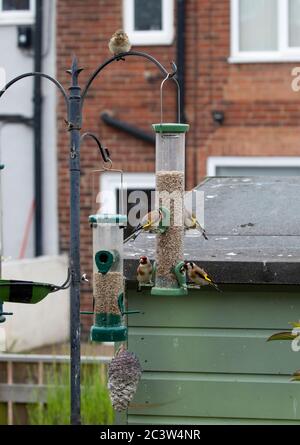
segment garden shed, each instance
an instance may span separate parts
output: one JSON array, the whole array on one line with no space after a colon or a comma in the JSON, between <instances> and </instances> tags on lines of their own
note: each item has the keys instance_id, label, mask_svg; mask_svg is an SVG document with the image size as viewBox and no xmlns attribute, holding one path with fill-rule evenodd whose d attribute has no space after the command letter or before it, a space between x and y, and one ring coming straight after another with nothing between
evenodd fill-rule
<instances>
[{"instance_id":1,"label":"garden shed","mask_svg":"<svg viewBox=\"0 0 300 445\"><path fill-rule=\"evenodd\" d=\"M155 236L142 234L126 247L125 273L128 284L127 295L129 310L140 310L139 314L128 316L128 346L139 358L144 372L135 398L127 414L128 424L237 424L300 423L300 384L291 380L291 374L300 368L300 354L292 351L290 341L266 342L267 338L275 332L290 329L289 323L300 318L300 177L222 177L205 179L197 188L205 193L205 226L209 240L193 236L185 236L185 259L194 261L208 271L224 292L220 293L211 288L189 291L188 296L159 296L150 294L150 289L136 292L136 271L140 254L154 259L155 247Z\"/></svg>"}]
</instances>

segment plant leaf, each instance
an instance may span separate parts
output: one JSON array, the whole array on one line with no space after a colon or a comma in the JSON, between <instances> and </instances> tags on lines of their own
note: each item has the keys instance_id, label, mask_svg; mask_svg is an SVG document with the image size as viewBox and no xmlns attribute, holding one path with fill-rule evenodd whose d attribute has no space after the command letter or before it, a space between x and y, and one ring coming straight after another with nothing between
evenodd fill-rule
<instances>
[{"instance_id":1,"label":"plant leaf","mask_svg":"<svg viewBox=\"0 0 300 445\"><path fill-rule=\"evenodd\" d=\"M296 338L297 336L297 334L292 334L292 331L286 331L284 332L276 333L270 336L267 340L267 341L284 340L292 340Z\"/></svg>"}]
</instances>

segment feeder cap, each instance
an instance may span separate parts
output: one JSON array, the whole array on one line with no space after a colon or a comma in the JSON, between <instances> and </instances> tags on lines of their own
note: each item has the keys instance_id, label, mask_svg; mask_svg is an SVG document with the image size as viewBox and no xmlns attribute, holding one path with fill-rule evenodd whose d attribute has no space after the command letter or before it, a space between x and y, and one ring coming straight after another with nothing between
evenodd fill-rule
<instances>
[{"instance_id":1,"label":"feeder cap","mask_svg":"<svg viewBox=\"0 0 300 445\"><path fill-rule=\"evenodd\" d=\"M93 215L89 215L89 222L91 223L110 224L120 224L124 225L127 224L127 217L126 215L118 214L97 214Z\"/></svg>"},{"instance_id":2,"label":"feeder cap","mask_svg":"<svg viewBox=\"0 0 300 445\"><path fill-rule=\"evenodd\" d=\"M160 123L158 124L153 124L152 126L155 132L158 133L186 133L189 129L189 124L173 123Z\"/></svg>"}]
</instances>

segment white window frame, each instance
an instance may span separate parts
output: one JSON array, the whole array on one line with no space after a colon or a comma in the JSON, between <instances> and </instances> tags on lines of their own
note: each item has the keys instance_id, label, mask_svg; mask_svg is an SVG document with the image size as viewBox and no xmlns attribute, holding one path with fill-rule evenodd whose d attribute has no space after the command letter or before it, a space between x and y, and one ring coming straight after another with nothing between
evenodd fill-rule
<instances>
[{"instance_id":1,"label":"white window frame","mask_svg":"<svg viewBox=\"0 0 300 445\"><path fill-rule=\"evenodd\" d=\"M123 16L124 30L128 35L132 44L135 45L168 45L172 44L174 37L174 0L162 0L162 30L138 31L134 30L134 0L123 0Z\"/></svg>"},{"instance_id":2,"label":"white window frame","mask_svg":"<svg viewBox=\"0 0 300 445\"><path fill-rule=\"evenodd\" d=\"M30 0L30 9L28 10L4 11L2 10L3 0L0 0L0 26L3 25L30 25L34 23L35 19L35 0Z\"/></svg>"},{"instance_id":3,"label":"white window frame","mask_svg":"<svg viewBox=\"0 0 300 445\"><path fill-rule=\"evenodd\" d=\"M300 157L241 157L237 156L237 157L224 156L222 157L208 157L207 162L207 176L216 176L217 168L220 167L224 167L228 166L233 167L300 167Z\"/></svg>"},{"instance_id":4,"label":"white window frame","mask_svg":"<svg viewBox=\"0 0 300 445\"><path fill-rule=\"evenodd\" d=\"M228 60L231 63L255 63L278 62L289 62L300 61L300 47L288 47L288 0L277 0L278 4L278 50L274 51L239 51L239 0L231 0L231 55Z\"/></svg>"},{"instance_id":5,"label":"white window frame","mask_svg":"<svg viewBox=\"0 0 300 445\"><path fill-rule=\"evenodd\" d=\"M100 190L109 190L109 195L106 200L104 195L104 199L101 204L101 212L106 213L110 213L114 214L117 210L117 200L116 198L117 194L117 190L120 189L120 174L112 172L101 175L100 180ZM155 173L125 173L123 176L123 184L124 190L129 189L137 190L141 189L144 190L151 189L155 190Z\"/></svg>"}]
</instances>

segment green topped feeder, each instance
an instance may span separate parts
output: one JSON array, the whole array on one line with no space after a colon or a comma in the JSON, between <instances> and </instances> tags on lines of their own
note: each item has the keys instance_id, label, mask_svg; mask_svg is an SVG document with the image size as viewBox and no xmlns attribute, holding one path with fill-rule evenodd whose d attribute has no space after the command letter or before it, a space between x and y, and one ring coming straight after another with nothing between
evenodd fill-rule
<instances>
[{"instance_id":1,"label":"green topped feeder","mask_svg":"<svg viewBox=\"0 0 300 445\"><path fill-rule=\"evenodd\" d=\"M184 202L185 180L185 133L189 130L189 125L177 123L161 123L152 125L156 135L156 207L167 209L169 213L169 225L167 230L163 233L157 233L156 238L156 270L155 285L151 291L151 295L163 295L178 296L187 294L187 289L184 269L182 267L182 263L184 256L184 229L183 218Z\"/></svg>"},{"instance_id":2,"label":"green topped feeder","mask_svg":"<svg viewBox=\"0 0 300 445\"><path fill-rule=\"evenodd\" d=\"M127 329L122 323L122 312L120 306L120 295L123 295L124 289L123 262L123 232L124 227L127 223L127 218L125 215L113 214L97 214L89 217L89 221L93 230L93 284L94 306L94 324L91 329L90 336L92 341L101 342L105 341L118 342L126 340L127 336Z\"/></svg>"}]
</instances>

